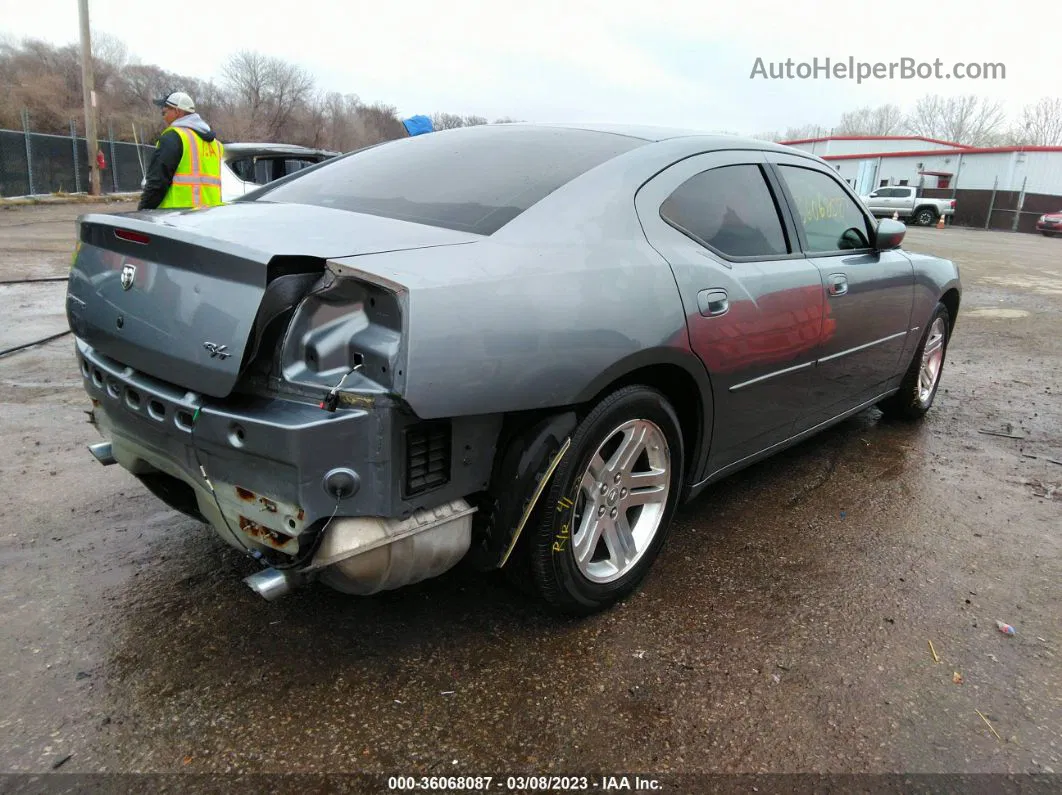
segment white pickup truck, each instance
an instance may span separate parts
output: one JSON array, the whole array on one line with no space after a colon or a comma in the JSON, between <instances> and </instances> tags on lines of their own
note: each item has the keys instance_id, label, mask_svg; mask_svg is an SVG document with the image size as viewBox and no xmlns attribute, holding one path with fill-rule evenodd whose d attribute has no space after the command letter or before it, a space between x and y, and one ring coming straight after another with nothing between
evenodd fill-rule
<instances>
[{"instance_id":1,"label":"white pickup truck","mask_svg":"<svg viewBox=\"0 0 1062 795\"><path fill-rule=\"evenodd\" d=\"M956 203L954 199L936 199L920 196L916 186L889 186L879 188L860 199L876 217L891 217L894 213L898 213L899 218L923 226L929 226L937 222L940 216L951 217L954 213Z\"/></svg>"}]
</instances>

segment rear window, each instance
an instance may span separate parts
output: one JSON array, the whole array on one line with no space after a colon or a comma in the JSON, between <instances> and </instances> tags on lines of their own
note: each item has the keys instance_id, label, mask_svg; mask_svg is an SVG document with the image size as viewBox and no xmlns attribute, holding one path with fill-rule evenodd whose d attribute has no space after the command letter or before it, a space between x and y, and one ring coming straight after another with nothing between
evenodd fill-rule
<instances>
[{"instance_id":1,"label":"rear window","mask_svg":"<svg viewBox=\"0 0 1062 795\"><path fill-rule=\"evenodd\" d=\"M581 174L611 158L647 142L641 139L582 130L483 125L450 133L434 133L393 141L352 153L316 169L258 192L255 199L261 201L317 205L486 235L490 235L538 201Z\"/></svg>"}]
</instances>

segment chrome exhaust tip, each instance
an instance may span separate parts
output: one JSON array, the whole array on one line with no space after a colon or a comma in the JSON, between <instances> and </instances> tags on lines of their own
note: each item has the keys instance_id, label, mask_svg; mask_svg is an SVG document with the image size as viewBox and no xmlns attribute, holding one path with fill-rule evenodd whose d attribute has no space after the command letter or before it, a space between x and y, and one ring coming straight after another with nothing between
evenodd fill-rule
<instances>
[{"instance_id":1,"label":"chrome exhaust tip","mask_svg":"<svg viewBox=\"0 0 1062 795\"><path fill-rule=\"evenodd\" d=\"M268 601L274 601L294 591L300 584L299 577L286 571L282 571L272 568L262 570L244 578L244 582L253 590Z\"/></svg>"},{"instance_id":2,"label":"chrome exhaust tip","mask_svg":"<svg viewBox=\"0 0 1062 795\"><path fill-rule=\"evenodd\" d=\"M101 442L87 447L92 454L102 465L107 466L117 463L113 455L111 442Z\"/></svg>"}]
</instances>

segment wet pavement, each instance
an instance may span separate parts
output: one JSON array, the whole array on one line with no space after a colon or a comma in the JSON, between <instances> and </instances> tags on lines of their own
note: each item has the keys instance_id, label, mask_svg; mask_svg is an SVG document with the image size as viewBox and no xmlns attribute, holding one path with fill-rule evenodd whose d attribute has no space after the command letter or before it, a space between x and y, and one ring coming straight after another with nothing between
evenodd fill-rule
<instances>
[{"instance_id":1,"label":"wet pavement","mask_svg":"<svg viewBox=\"0 0 1062 795\"><path fill-rule=\"evenodd\" d=\"M197 523L169 510L119 467L100 468L84 448L99 438L87 419L69 337L0 360L0 544L3 672L0 682L0 773L40 772L81 773L363 772L380 776L376 791L386 791L387 775L815 773L1062 773L1062 313L1062 240L954 229L911 229L905 246L956 259L967 290L935 407L923 424L888 423L874 409L720 483L679 513L673 534L639 594L609 612L584 620L558 619L493 576L457 569L433 581L368 598L346 597L321 587L267 603L240 581L255 567ZM0 279L65 273L72 248L74 207L0 210ZM61 286L0 287L0 349L65 328ZM1014 637L997 631L997 619L1015 626Z\"/></svg>"}]
</instances>

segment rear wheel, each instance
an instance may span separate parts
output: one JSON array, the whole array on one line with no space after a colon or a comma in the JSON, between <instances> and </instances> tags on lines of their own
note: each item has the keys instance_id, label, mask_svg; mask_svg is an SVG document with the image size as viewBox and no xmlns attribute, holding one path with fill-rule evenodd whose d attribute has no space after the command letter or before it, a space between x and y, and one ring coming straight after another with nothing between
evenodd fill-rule
<instances>
[{"instance_id":1,"label":"rear wheel","mask_svg":"<svg viewBox=\"0 0 1062 795\"><path fill-rule=\"evenodd\" d=\"M622 388L601 401L577 426L569 450L556 471L542 505L541 518L528 545L529 573L537 591L551 606L569 614L586 615L602 610L634 591L646 575L666 539L681 488L684 454L680 424L672 407L661 393L644 385Z\"/></svg>"},{"instance_id":2,"label":"rear wheel","mask_svg":"<svg viewBox=\"0 0 1062 795\"><path fill-rule=\"evenodd\" d=\"M930 207L922 207L917 210L915 214L916 224L924 226L931 226L937 219L936 211Z\"/></svg>"},{"instance_id":3,"label":"rear wheel","mask_svg":"<svg viewBox=\"0 0 1062 795\"><path fill-rule=\"evenodd\" d=\"M886 416L902 419L918 419L925 415L934 402L944 364L950 331L950 318L947 308L939 302L925 331L898 392L878 405Z\"/></svg>"}]
</instances>

